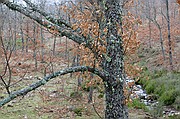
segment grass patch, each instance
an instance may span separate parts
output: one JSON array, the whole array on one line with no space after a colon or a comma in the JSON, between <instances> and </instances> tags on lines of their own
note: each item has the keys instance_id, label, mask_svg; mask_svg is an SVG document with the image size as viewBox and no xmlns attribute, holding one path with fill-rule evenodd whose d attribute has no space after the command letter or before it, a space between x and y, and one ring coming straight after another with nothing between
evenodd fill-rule
<instances>
[{"instance_id":1,"label":"grass patch","mask_svg":"<svg viewBox=\"0 0 180 119\"><path fill-rule=\"evenodd\" d=\"M151 72L146 68L145 68L142 73L139 83L143 85L148 94L153 94L158 96L158 101L164 105L172 105L175 107L173 108L179 109L179 106L177 106L180 101L180 72L168 72L165 70L158 70Z\"/></svg>"},{"instance_id":2,"label":"grass patch","mask_svg":"<svg viewBox=\"0 0 180 119\"><path fill-rule=\"evenodd\" d=\"M133 101L128 103L128 107L130 108L143 109L145 111L147 111L148 110L145 104L139 101L141 100L138 99L134 99Z\"/></svg>"},{"instance_id":3,"label":"grass patch","mask_svg":"<svg viewBox=\"0 0 180 119\"><path fill-rule=\"evenodd\" d=\"M18 99L14 100L17 102L15 103L10 103L6 105L1 109L0 114L1 119L20 119L22 118L35 119L39 117L36 110L35 111L35 107L38 107L39 97L38 97L34 96L36 97L31 98L33 97L28 97L22 100Z\"/></svg>"}]
</instances>

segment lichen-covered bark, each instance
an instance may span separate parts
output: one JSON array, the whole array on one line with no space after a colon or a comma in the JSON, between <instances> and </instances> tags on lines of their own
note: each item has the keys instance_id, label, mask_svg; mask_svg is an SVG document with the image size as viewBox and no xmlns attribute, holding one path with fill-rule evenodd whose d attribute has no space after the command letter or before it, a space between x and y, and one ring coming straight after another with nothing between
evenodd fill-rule
<instances>
[{"instance_id":1,"label":"lichen-covered bark","mask_svg":"<svg viewBox=\"0 0 180 119\"><path fill-rule=\"evenodd\" d=\"M121 11L122 9L118 1L116 0L110 0L106 1L106 12L105 10L106 16L106 22L108 30L107 39L107 49L106 54L108 58L108 61L106 57L104 60L104 62L103 69L109 73L110 74L110 78L109 76L105 85L106 103L105 118L108 119L126 119L129 117L128 116L125 103L123 92L123 82L124 84L123 69L124 65L123 64L123 55L122 38L119 34L118 36L118 30L117 25L122 25L121 22L121 15L122 15Z\"/></svg>"}]
</instances>

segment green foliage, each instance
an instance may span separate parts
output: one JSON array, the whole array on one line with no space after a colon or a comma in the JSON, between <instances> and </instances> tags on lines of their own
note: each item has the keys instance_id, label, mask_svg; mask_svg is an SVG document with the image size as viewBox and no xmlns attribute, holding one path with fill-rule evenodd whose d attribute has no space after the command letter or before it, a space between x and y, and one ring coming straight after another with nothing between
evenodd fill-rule
<instances>
[{"instance_id":1,"label":"green foliage","mask_svg":"<svg viewBox=\"0 0 180 119\"><path fill-rule=\"evenodd\" d=\"M148 110L145 104L141 102L140 101L139 99L135 99L131 102L128 102L128 107L132 107L138 109L142 109L146 111Z\"/></svg>"},{"instance_id":2,"label":"green foliage","mask_svg":"<svg viewBox=\"0 0 180 119\"><path fill-rule=\"evenodd\" d=\"M86 85L88 84L84 83L81 85L81 88L85 91L89 92L90 91L90 87Z\"/></svg>"},{"instance_id":3,"label":"green foliage","mask_svg":"<svg viewBox=\"0 0 180 119\"><path fill-rule=\"evenodd\" d=\"M167 71L165 70L155 70L152 74L154 75L151 75L153 79L161 77L166 74L167 74Z\"/></svg>"},{"instance_id":4,"label":"green foliage","mask_svg":"<svg viewBox=\"0 0 180 119\"><path fill-rule=\"evenodd\" d=\"M176 94L174 90L169 90L171 91L166 91L160 96L159 101L166 105L170 105L174 103L176 99Z\"/></svg>"},{"instance_id":5,"label":"green foliage","mask_svg":"<svg viewBox=\"0 0 180 119\"><path fill-rule=\"evenodd\" d=\"M83 92L76 91L74 93L73 91L70 95L71 98L81 98L83 96L82 93Z\"/></svg>"},{"instance_id":6,"label":"green foliage","mask_svg":"<svg viewBox=\"0 0 180 119\"><path fill-rule=\"evenodd\" d=\"M180 119L180 115L172 115L174 116L169 116L169 119Z\"/></svg>"},{"instance_id":7,"label":"green foliage","mask_svg":"<svg viewBox=\"0 0 180 119\"><path fill-rule=\"evenodd\" d=\"M160 102L157 106L158 107L153 107L153 108L149 110L149 112L154 118L158 117L162 117L163 115L163 109L164 111L163 106Z\"/></svg>"},{"instance_id":8,"label":"green foliage","mask_svg":"<svg viewBox=\"0 0 180 119\"><path fill-rule=\"evenodd\" d=\"M103 98L104 97L104 93L100 93L98 96L98 98Z\"/></svg>"},{"instance_id":9,"label":"green foliage","mask_svg":"<svg viewBox=\"0 0 180 119\"><path fill-rule=\"evenodd\" d=\"M78 116L82 116L82 114L83 108L76 108L72 111Z\"/></svg>"},{"instance_id":10,"label":"green foliage","mask_svg":"<svg viewBox=\"0 0 180 119\"><path fill-rule=\"evenodd\" d=\"M161 96L163 93L164 92L166 91L165 85L160 83L156 88L155 86L155 91L153 92L159 96Z\"/></svg>"},{"instance_id":11,"label":"green foliage","mask_svg":"<svg viewBox=\"0 0 180 119\"><path fill-rule=\"evenodd\" d=\"M152 81L148 81L147 86L146 84L145 90L146 90L148 94L153 93L154 93L156 87L156 83L153 79Z\"/></svg>"},{"instance_id":12,"label":"green foliage","mask_svg":"<svg viewBox=\"0 0 180 119\"><path fill-rule=\"evenodd\" d=\"M174 108L178 110L180 110L180 96L177 96L175 101L173 105Z\"/></svg>"},{"instance_id":13,"label":"green foliage","mask_svg":"<svg viewBox=\"0 0 180 119\"><path fill-rule=\"evenodd\" d=\"M180 96L180 73L178 72L168 72L165 70L156 70L151 72L146 68L145 67L141 75L139 83L143 85L148 94L153 93L153 94L158 96L158 100L164 105L172 105L177 109L179 109L179 106L176 106L179 104Z\"/></svg>"}]
</instances>

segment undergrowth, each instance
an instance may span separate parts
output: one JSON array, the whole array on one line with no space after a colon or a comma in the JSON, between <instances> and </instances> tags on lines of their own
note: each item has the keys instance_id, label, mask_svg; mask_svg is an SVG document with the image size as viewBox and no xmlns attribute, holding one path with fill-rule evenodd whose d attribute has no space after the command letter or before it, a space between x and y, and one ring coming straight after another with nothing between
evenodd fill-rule
<instances>
[{"instance_id":1,"label":"undergrowth","mask_svg":"<svg viewBox=\"0 0 180 119\"><path fill-rule=\"evenodd\" d=\"M150 72L147 68L143 68L145 69L143 70L141 76L140 80L141 79L138 83L142 84L145 89L146 90L148 94L154 95L158 97L158 101L162 103L163 105L168 106L172 106L178 110L180 110L180 106L178 106L180 103L180 72L168 72L165 70L157 70Z\"/></svg>"}]
</instances>

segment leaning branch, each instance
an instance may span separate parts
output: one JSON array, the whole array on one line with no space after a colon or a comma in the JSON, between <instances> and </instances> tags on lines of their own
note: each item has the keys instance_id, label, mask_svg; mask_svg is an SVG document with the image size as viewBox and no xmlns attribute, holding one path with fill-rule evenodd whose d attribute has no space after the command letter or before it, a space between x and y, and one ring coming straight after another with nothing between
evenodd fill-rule
<instances>
[{"instance_id":1,"label":"leaning branch","mask_svg":"<svg viewBox=\"0 0 180 119\"><path fill-rule=\"evenodd\" d=\"M62 75L68 74L69 73L78 72L82 71L80 72L88 71L97 75L105 81L107 76L108 76L108 73L103 72L97 69L89 67L90 66L76 66L78 67L73 67L62 70L51 74L45 77L41 80L30 85L29 86L14 92L12 92L9 96L4 99L0 101L0 107L1 107L9 102L14 99L20 96L26 95L27 93L32 91L43 85L44 85L49 81L52 79Z\"/></svg>"},{"instance_id":2,"label":"leaning branch","mask_svg":"<svg viewBox=\"0 0 180 119\"><path fill-rule=\"evenodd\" d=\"M65 25L67 27L71 27L69 23L68 23L63 19L56 19L49 14L42 10L38 8L39 7L34 4L29 0L22 0L24 1L33 9L30 9L37 12L46 18L48 18L48 20L55 24L61 25Z\"/></svg>"},{"instance_id":3,"label":"leaning branch","mask_svg":"<svg viewBox=\"0 0 180 119\"><path fill-rule=\"evenodd\" d=\"M22 5L11 2L5 2L6 6L12 10L14 10L19 12L23 14L31 19L35 21L41 25L48 29L51 29L51 26L55 28L61 35L61 36L65 36L77 43L80 44L86 44L84 45L90 49L92 49L92 46L88 39L84 38L86 37L81 36L72 29L70 28L72 27L65 27L68 25L66 24L63 28L62 24L58 24L58 23L62 23L65 24L64 20L59 19L59 21L58 21L51 16L45 16L48 15L43 12L38 11L40 10L35 10L35 7L31 8L33 7L25 7ZM49 23L45 24L44 23L42 19L40 17L35 14L32 13L37 12L43 15Z\"/></svg>"}]
</instances>

